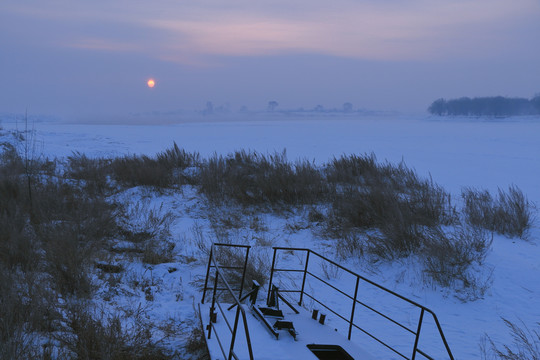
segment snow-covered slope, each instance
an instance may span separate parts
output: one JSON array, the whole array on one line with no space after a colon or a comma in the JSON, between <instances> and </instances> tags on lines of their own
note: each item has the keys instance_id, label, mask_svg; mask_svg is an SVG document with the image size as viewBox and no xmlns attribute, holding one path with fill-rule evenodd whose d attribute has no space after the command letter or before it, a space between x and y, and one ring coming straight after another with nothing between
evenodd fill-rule
<instances>
[{"instance_id":1,"label":"snow-covered slope","mask_svg":"<svg viewBox=\"0 0 540 360\"><path fill-rule=\"evenodd\" d=\"M430 176L458 198L462 187L469 186L496 191L498 187L505 189L510 185L518 185L532 202L540 205L540 118L496 119L442 118L396 116L327 118L321 117L284 117L253 119L244 116L240 118L185 118L175 124L117 125L70 124L51 121L28 124L36 130L35 141L38 151L49 157L64 157L76 152L105 157L127 154L154 154L176 143L182 148L208 156L215 152L225 154L235 150L250 149L265 153L286 150L289 160L306 159L321 163L344 154L374 153L379 161L404 162L423 176ZM494 236L493 248L486 260L486 269L492 272L493 283L482 299L466 303L447 290L423 286L413 259L379 265L376 269L361 262L352 262L348 265L387 287L405 295L435 311L441 322L449 343L457 359L480 358L480 341L486 333L496 342L511 343L511 338L501 318L522 322L532 328L540 319L540 231L538 221L530 232L528 240L509 239L499 235ZM180 271L168 272L166 266L155 268L152 276L169 285L160 288L151 305L156 317L184 318L193 308L193 295L199 301L197 290L190 285L194 277L203 273L205 258L193 263L186 262L173 265ZM209 224L199 209L195 193L186 189L182 195L151 197L152 204L173 212L176 217L171 226L173 240L181 244L177 248L183 257L199 256L194 243L186 240L194 233L194 226L203 228ZM270 215L261 215L266 228L261 233L275 245L304 246L331 253L328 246L306 229L286 233L284 225L302 221L292 216L288 219ZM25 128L23 123L4 118L0 124L5 129ZM125 196L147 197L144 192Z\"/></svg>"}]
</instances>

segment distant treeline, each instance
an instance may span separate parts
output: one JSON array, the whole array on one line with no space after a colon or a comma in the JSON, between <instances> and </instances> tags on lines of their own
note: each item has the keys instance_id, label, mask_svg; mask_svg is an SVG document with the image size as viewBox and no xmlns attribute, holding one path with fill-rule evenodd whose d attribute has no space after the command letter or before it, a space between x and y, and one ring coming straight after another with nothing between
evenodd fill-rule
<instances>
[{"instance_id":1,"label":"distant treeline","mask_svg":"<svg viewBox=\"0 0 540 360\"><path fill-rule=\"evenodd\" d=\"M540 114L540 95L537 95L531 99L521 98L508 98L500 96L492 97L486 97L472 98L464 97L457 99L446 100L441 98L435 101L429 106L428 111L432 114L441 116L446 115L479 116L507 116L530 115L536 115Z\"/></svg>"}]
</instances>

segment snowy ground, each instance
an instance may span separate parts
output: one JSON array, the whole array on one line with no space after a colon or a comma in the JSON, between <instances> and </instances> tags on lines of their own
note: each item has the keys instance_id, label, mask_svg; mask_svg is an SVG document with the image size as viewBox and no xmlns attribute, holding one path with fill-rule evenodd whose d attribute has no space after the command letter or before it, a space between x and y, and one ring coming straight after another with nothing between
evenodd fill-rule
<instances>
[{"instance_id":1,"label":"snowy ground","mask_svg":"<svg viewBox=\"0 0 540 360\"><path fill-rule=\"evenodd\" d=\"M428 176L458 197L462 187L469 186L495 191L513 184L519 186L532 202L540 205L540 118L498 119L458 119L394 116L362 117L267 117L254 119L244 117L215 118L187 117L175 124L115 125L70 124L57 121L35 121L28 125L36 131L35 141L39 152L51 157L63 157L79 152L92 156L112 156L126 154L154 154L171 146L174 140L181 148L208 156L215 152L224 154L241 149L257 150L263 153L286 150L289 160L304 158L320 163L343 154L361 154L373 152L379 160L398 162L402 160L422 176ZM480 339L487 333L495 342L512 343L501 317L514 321L522 321L531 328L540 320L540 229L537 221L527 241L495 235L492 252L487 257L486 269L492 269L493 284L482 299L464 303L447 290L435 289L422 285L413 261L406 260L373 268L365 268L361 262L348 264L356 271L432 309L438 316L456 359L480 358ZM159 288L149 306L153 315L165 319L184 319L193 312L193 304L200 301L198 290L191 285L194 278L204 272L204 259L195 262L181 261L152 268L152 286ZM194 225L207 226L207 221L198 210L200 206L194 192L187 188L183 194L148 195L150 203L176 215L171 227L173 241L179 242L178 250L183 259L199 254L192 243ZM260 215L265 229L261 234L274 245L308 246L319 252L333 253L325 242L316 238L309 229L302 229L299 218L281 218L271 215ZM24 123L9 117L0 117L3 129L24 129ZM299 225L297 232L283 232L286 224ZM133 299L116 297L117 301L133 305ZM139 193L125 196L145 197L142 189ZM142 279L147 269L137 268Z\"/></svg>"}]
</instances>

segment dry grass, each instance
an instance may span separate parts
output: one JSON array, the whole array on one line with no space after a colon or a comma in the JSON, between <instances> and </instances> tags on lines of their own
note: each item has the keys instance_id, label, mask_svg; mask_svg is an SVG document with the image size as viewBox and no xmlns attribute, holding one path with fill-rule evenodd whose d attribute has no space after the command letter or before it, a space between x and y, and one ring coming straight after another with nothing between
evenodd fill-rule
<instances>
[{"instance_id":1,"label":"dry grass","mask_svg":"<svg viewBox=\"0 0 540 360\"><path fill-rule=\"evenodd\" d=\"M486 190L479 190L470 188L466 188L461 192L465 203L463 211L465 217L465 221L472 225L502 234L506 236L513 237L525 238L534 221L534 206L517 186L510 186L507 192L499 189L497 197L492 196L490 192Z\"/></svg>"},{"instance_id":2,"label":"dry grass","mask_svg":"<svg viewBox=\"0 0 540 360\"><path fill-rule=\"evenodd\" d=\"M123 204L121 207L123 216L118 221L122 227L122 233L124 238L134 244L136 252L143 254L141 260L145 263L154 265L173 261L175 247L175 243L170 241L170 225L174 218L172 212L163 210L163 205L157 206L153 206L147 201L140 200L132 204Z\"/></svg>"},{"instance_id":3,"label":"dry grass","mask_svg":"<svg viewBox=\"0 0 540 360\"><path fill-rule=\"evenodd\" d=\"M66 177L80 181L80 186L84 186L87 192L101 194L108 194L112 189L109 179L110 174L108 170L110 163L110 159L96 158L90 158L86 155L78 152L76 152L67 158L67 162Z\"/></svg>"},{"instance_id":4,"label":"dry grass","mask_svg":"<svg viewBox=\"0 0 540 360\"><path fill-rule=\"evenodd\" d=\"M430 241L434 233L440 232L440 226L454 223L457 217L449 195L438 185L429 180L419 179L415 172L407 168L403 163L396 166L391 164L378 164L373 155L361 157L355 155L334 160L326 168L328 181L334 184L334 192L331 203L331 207L326 223L328 234L339 237L349 237L348 233L359 230L369 234L364 247L367 252L388 259L419 253L423 246ZM354 242L346 241L348 247L359 248Z\"/></svg>"},{"instance_id":5,"label":"dry grass","mask_svg":"<svg viewBox=\"0 0 540 360\"><path fill-rule=\"evenodd\" d=\"M29 358L35 351L31 338L25 330L25 323L29 320L26 312L27 308L21 300L21 296L17 293L16 280L11 272L4 269L0 269L0 360Z\"/></svg>"},{"instance_id":6,"label":"dry grass","mask_svg":"<svg viewBox=\"0 0 540 360\"><path fill-rule=\"evenodd\" d=\"M198 321L196 325L192 326L185 349L194 359L203 360L210 360L210 357L206 343L205 334L201 328L201 326Z\"/></svg>"},{"instance_id":7,"label":"dry grass","mask_svg":"<svg viewBox=\"0 0 540 360\"><path fill-rule=\"evenodd\" d=\"M238 151L225 157L216 155L204 162L201 168L199 178L200 190L211 202L220 203L231 200L238 204L245 206L280 207L313 203L321 200L325 192L325 184L322 174L310 163L305 161L294 164L287 161L285 152L266 156L255 152Z\"/></svg>"},{"instance_id":8,"label":"dry grass","mask_svg":"<svg viewBox=\"0 0 540 360\"><path fill-rule=\"evenodd\" d=\"M179 149L175 142L173 147L159 154L155 157L151 157L144 155L134 155L111 159L110 168L111 177L124 186L130 187L139 186L151 186L157 189L176 187L180 185L192 183L193 179L189 172L184 172L187 168L196 166L200 163L199 154L195 153L191 154Z\"/></svg>"},{"instance_id":9,"label":"dry grass","mask_svg":"<svg viewBox=\"0 0 540 360\"><path fill-rule=\"evenodd\" d=\"M422 261L424 268L424 281L446 287L452 287L463 293L460 297L470 300L482 297L490 283L490 277L478 276L473 270L481 265L491 246L491 239L485 231L461 225L458 212L452 203L450 195L441 187L429 179L420 179L413 170L407 168L404 164L394 165L387 163L379 164L373 155L361 156L352 156L333 160L326 168L328 181L334 183L335 192L325 225L327 234L338 239L338 252L343 256L366 256L391 260L414 255Z\"/></svg>"},{"instance_id":10,"label":"dry grass","mask_svg":"<svg viewBox=\"0 0 540 360\"><path fill-rule=\"evenodd\" d=\"M486 339L488 344L483 346L482 351L483 359L502 360L540 360L540 329L533 330L529 329L524 323L518 324L514 323L506 319L502 319L509 330L513 339L513 343L500 346L496 345L492 339L488 337ZM540 322L536 325L540 327Z\"/></svg>"},{"instance_id":11,"label":"dry grass","mask_svg":"<svg viewBox=\"0 0 540 360\"><path fill-rule=\"evenodd\" d=\"M173 358L161 349L152 338L153 325L135 317L135 322L130 326L118 315L109 315L100 311L92 312L83 306L74 306L68 309L66 321L67 331L58 335L57 339L64 350L64 356L69 359L100 360L167 360Z\"/></svg>"},{"instance_id":12,"label":"dry grass","mask_svg":"<svg viewBox=\"0 0 540 360\"><path fill-rule=\"evenodd\" d=\"M483 296L485 291L485 286L489 284L489 277L482 283L469 272L469 269L475 265L481 266L491 247L493 239L487 232L482 230L468 227L458 227L454 232L448 235L442 234L432 238L432 242L430 246L426 246L423 254L424 268L424 272L436 283L445 287L457 287L463 289L469 289L468 294L473 297L479 298Z\"/></svg>"},{"instance_id":13,"label":"dry grass","mask_svg":"<svg viewBox=\"0 0 540 360\"><path fill-rule=\"evenodd\" d=\"M90 278L98 255L108 249L112 239L120 237L128 231L119 228L118 215L118 205L104 198L112 188L109 182L110 174L109 162L101 159L90 159L80 154L74 154L68 161L68 165L63 173L59 173L49 160L22 159L13 146L2 146L0 169L0 353L0 359L49 359L55 357L70 359L170 359L162 351L144 339L136 327L128 330L118 327L118 321L113 318L99 319L91 317L84 307L70 313L69 327L63 331L65 343L42 348L35 340L35 333L40 333L41 339L46 339L58 331L63 321L57 298L64 298L68 306L73 303L82 304L81 299L93 296L94 286ZM168 230L169 216L154 212L145 223L150 230L150 235L160 237L154 244L159 244ZM161 248L147 246L148 251L145 255L154 263L162 261L166 252ZM151 256L151 250L160 257Z\"/></svg>"}]
</instances>

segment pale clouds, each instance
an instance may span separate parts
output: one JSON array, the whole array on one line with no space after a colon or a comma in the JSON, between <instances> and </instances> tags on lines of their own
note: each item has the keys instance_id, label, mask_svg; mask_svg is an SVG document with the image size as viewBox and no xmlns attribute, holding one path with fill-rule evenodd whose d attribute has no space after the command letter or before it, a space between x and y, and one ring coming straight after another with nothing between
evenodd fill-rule
<instances>
[{"instance_id":1,"label":"pale clouds","mask_svg":"<svg viewBox=\"0 0 540 360\"><path fill-rule=\"evenodd\" d=\"M52 38L59 37L56 46L70 46L96 50L146 52L157 58L183 62L215 55L236 56L252 56L307 53L376 60L421 60L443 58L486 58L498 53L505 44L515 46L515 39L506 35L519 24L540 20L540 2L532 0L459 0L455 1L427 0L397 1L354 1L338 0L333 2L298 1L291 5L282 1L230 1L225 4L220 1L201 1L189 3L174 1L95 1L82 4L69 1L35 2L33 6L18 7L13 5L7 7L12 13L27 17L29 22L34 18L69 24L67 33L50 34ZM110 30L95 37L95 26ZM134 33L122 29L140 29ZM152 36L140 36L145 32ZM532 34L522 34L526 38Z\"/></svg>"},{"instance_id":2,"label":"pale clouds","mask_svg":"<svg viewBox=\"0 0 540 360\"><path fill-rule=\"evenodd\" d=\"M492 56L504 41L507 28L514 26L527 19L540 18L540 5L536 2L525 0L512 2L504 0L482 1L420 1L393 3L355 2L333 2L333 8L311 9L303 13L294 12L291 16L284 7L282 16L254 9L246 11L217 13L210 11L196 20L186 19L150 19L143 21L146 25L167 31L173 40L177 36L179 40L172 42L185 49L182 39L187 39L188 50L200 54L231 55L239 56L296 53L311 53L367 59L392 60L430 59L434 58ZM477 54L473 51L475 44L479 45ZM307 8L317 5L311 2Z\"/></svg>"},{"instance_id":3,"label":"pale clouds","mask_svg":"<svg viewBox=\"0 0 540 360\"><path fill-rule=\"evenodd\" d=\"M538 35L540 31L540 2L536 0L317 0L97 0L87 1L65 0L0 0L0 76L8 86L0 87L0 111L23 111L27 107L34 111L61 112L76 114L141 111L184 108L199 109L209 100L217 104L230 103L232 108L264 108L269 100L275 99L284 107L340 106L346 101L352 102L355 107L423 111L434 98L443 97L500 95L529 97L540 90ZM149 77L157 78L156 88L149 95L146 82Z\"/></svg>"}]
</instances>

